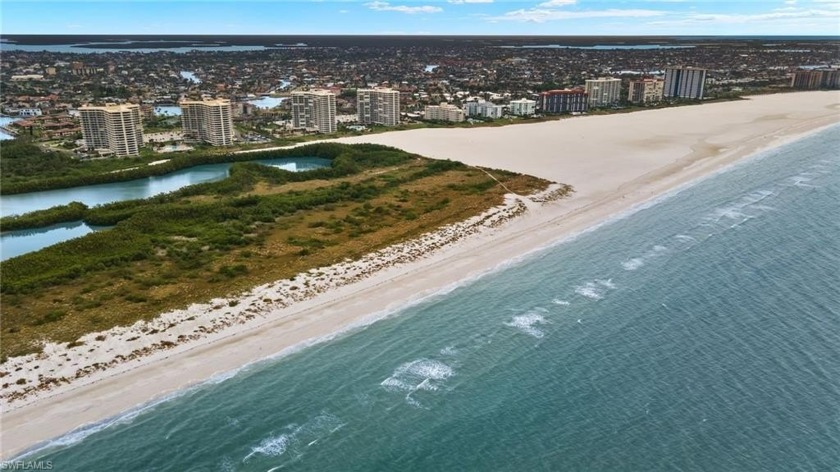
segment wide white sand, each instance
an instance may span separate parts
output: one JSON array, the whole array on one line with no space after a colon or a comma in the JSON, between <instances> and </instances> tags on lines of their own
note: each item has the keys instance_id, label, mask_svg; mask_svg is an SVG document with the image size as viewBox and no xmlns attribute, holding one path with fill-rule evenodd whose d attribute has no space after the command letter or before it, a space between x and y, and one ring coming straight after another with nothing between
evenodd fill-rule
<instances>
[{"instance_id":1,"label":"wide white sand","mask_svg":"<svg viewBox=\"0 0 840 472\"><path fill-rule=\"evenodd\" d=\"M84 424L96 422L219 374L373 319L408 302L416 300L493 269L499 265L595 225L677 187L715 171L761 149L773 147L820 128L840 122L840 92L811 92L756 97L748 100L606 116L579 117L561 121L494 128L417 130L341 139L345 143L368 142L390 145L430 157L456 159L470 164L514 170L574 185L574 197L543 205L527 202L527 212L500 227L484 229L454 243L439 235L423 241L419 253L398 264L386 262L406 248L369 258L364 267L336 269L366 271L366 277L285 306L265 302L264 295L283 293L281 285L260 287L245 295L236 307L218 308L220 301L194 309L197 316L212 309L223 311L218 317L240 315L248 319L182 345L123 363L73 382L4 406L0 435L0 454L5 458ZM140 344L161 341L159 335L141 337ZM30 360L56 368L55 358ZM440 250L427 250L442 241L448 244ZM187 324L178 324L173 332L185 332ZM449 229L450 236L462 229ZM323 275L312 274L313 282ZM513 211L510 205L499 211Z\"/></svg>"}]
</instances>

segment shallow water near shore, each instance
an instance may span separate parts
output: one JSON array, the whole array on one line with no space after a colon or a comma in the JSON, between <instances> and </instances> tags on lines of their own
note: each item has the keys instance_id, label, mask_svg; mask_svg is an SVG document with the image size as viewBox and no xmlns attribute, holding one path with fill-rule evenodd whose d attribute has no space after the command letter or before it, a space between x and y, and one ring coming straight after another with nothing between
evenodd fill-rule
<instances>
[{"instance_id":1,"label":"shallow water near shore","mask_svg":"<svg viewBox=\"0 0 840 472\"><path fill-rule=\"evenodd\" d=\"M364 328L205 384L170 399L64 437L24 459L52 461L56 470L419 470L832 470L840 461L840 351L840 300L837 271L840 262L840 127L834 127L772 151L706 180L652 206Z\"/></svg>"}]
</instances>

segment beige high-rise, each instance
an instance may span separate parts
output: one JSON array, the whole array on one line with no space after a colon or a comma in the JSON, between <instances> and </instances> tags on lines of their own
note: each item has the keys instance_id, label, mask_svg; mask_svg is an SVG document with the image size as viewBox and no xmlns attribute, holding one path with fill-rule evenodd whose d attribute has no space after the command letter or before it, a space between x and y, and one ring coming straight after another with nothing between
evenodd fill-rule
<instances>
[{"instance_id":1,"label":"beige high-rise","mask_svg":"<svg viewBox=\"0 0 840 472\"><path fill-rule=\"evenodd\" d=\"M184 138L188 140L205 142L215 146L224 146L233 144L234 130L232 120L232 113L230 101L226 99L215 99L213 100L189 101L180 101L182 126Z\"/></svg>"},{"instance_id":2,"label":"beige high-rise","mask_svg":"<svg viewBox=\"0 0 840 472\"><path fill-rule=\"evenodd\" d=\"M87 150L108 150L118 156L137 156L143 141L142 119L139 105L127 104L128 105L108 104L104 106L83 106L79 108L82 132Z\"/></svg>"},{"instance_id":3,"label":"beige high-rise","mask_svg":"<svg viewBox=\"0 0 840 472\"><path fill-rule=\"evenodd\" d=\"M297 92L292 92L292 124L295 129L303 129L325 133L333 133L337 131L336 118L336 102L334 93L327 91L301 91Z\"/></svg>"},{"instance_id":4,"label":"beige high-rise","mask_svg":"<svg viewBox=\"0 0 840 472\"><path fill-rule=\"evenodd\" d=\"M442 103L439 105L430 105L425 107L424 114L424 118L427 120L456 122L463 122L465 119L465 112L459 107L446 103Z\"/></svg>"},{"instance_id":5,"label":"beige high-rise","mask_svg":"<svg viewBox=\"0 0 840 472\"><path fill-rule=\"evenodd\" d=\"M400 96L399 91L388 89L359 89L357 92L357 111L358 121L363 124L379 124L387 126L395 126L399 124L400 120Z\"/></svg>"},{"instance_id":6,"label":"beige high-rise","mask_svg":"<svg viewBox=\"0 0 840 472\"><path fill-rule=\"evenodd\" d=\"M629 82L629 87L628 100L633 103L654 103L663 100L664 84L664 80L652 78L645 78L638 80L633 80Z\"/></svg>"}]
</instances>

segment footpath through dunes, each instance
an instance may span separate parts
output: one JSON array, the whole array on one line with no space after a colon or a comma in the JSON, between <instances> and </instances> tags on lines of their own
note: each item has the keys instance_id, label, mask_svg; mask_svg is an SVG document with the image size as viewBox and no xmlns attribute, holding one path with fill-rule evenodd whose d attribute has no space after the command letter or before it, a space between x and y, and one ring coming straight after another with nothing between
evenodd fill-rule
<instances>
[{"instance_id":1,"label":"footpath through dunes","mask_svg":"<svg viewBox=\"0 0 840 472\"><path fill-rule=\"evenodd\" d=\"M526 213L507 224L478 234L403 265L387 267L358 282L336 288L295 305L275 312L256 330L243 325L209 337L187 349L176 348L122 364L117 368L88 377L89 382L50 393L4 414L2 450L4 457L86 423L99 421L173 391L310 341L329 337L342 329L363 323L412 302L491 271L515 259L575 233L592 228L682 184L706 175L763 147L771 147L838 121L837 108L840 94L819 92L763 97L736 102L669 109L621 115L577 118L558 122L488 129L418 130L344 139L340 142L379 142L440 158L455 158L473 165L511 169L529 169L541 176L559 176L550 179L574 185L577 192L570 198L542 205L530 204ZM515 326L538 328L539 318L512 319ZM235 308L251 308L240 302Z\"/></svg>"}]
</instances>

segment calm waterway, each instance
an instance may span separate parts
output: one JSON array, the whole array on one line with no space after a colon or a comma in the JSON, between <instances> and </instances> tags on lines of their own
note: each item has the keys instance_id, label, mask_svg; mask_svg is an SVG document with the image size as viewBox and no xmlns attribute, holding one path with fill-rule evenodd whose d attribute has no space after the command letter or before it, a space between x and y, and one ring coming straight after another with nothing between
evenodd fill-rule
<instances>
[{"instance_id":1,"label":"calm waterway","mask_svg":"<svg viewBox=\"0 0 840 472\"><path fill-rule=\"evenodd\" d=\"M4 116L0 116L0 127L5 127L18 120L18 118ZM0 140L14 139L14 136L0 129Z\"/></svg>"},{"instance_id":2,"label":"calm waterway","mask_svg":"<svg viewBox=\"0 0 840 472\"><path fill-rule=\"evenodd\" d=\"M255 106L260 109L269 109L277 107L281 105L284 101L288 99L287 97L275 97L266 96L258 98L247 100L247 102Z\"/></svg>"},{"instance_id":3,"label":"calm waterway","mask_svg":"<svg viewBox=\"0 0 840 472\"><path fill-rule=\"evenodd\" d=\"M94 185L21 194L0 196L0 215L4 216L17 215L67 204L74 201L93 206L119 201L146 198L160 194L174 191L189 185L221 180L228 176L230 163L197 166L165 175L123 182ZM34 230L9 231L0 234L0 261L33 251L101 229L88 226L81 222L73 222ZM311 157L303 158L271 159L254 161L267 165L297 172L330 166L330 160Z\"/></svg>"},{"instance_id":4,"label":"calm waterway","mask_svg":"<svg viewBox=\"0 0 840 472\"><path fill-rule=\"evenodd\" d=\"M589 46L574 46L555 44L539 44L537 45L529 45L515 46L511 45L505 46L501 46L502 48L541 49L577 49L600 50L643 50L666 49L677 49L694 48L694 45L671 45L649 44L609 44Z\"/></svg>"}]
</instances>

